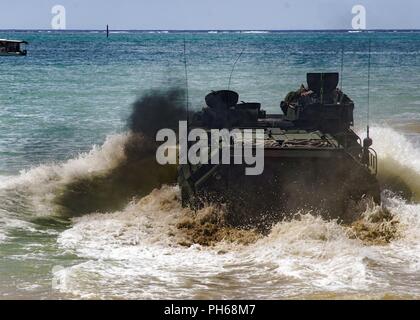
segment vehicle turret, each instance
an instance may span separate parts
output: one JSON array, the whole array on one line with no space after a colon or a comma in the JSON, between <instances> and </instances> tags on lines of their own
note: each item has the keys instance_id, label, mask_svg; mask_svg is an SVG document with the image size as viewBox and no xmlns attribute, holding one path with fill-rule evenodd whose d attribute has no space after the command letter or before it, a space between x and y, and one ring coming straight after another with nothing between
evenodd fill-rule
<instances>
[{"instance_id":1,"label":"vehicle turret","mask_svg":"<svg viewBox=\"0 0 420 320\"><path fill-rule=\"evenodd\" d=\"M230 90L221 90L219 91L213 91L205 97L206 105L201 112L195 114L193 121L195 125L203 126L209 128L229 128L236 127L253 126L257 124L258 120L265 117L265 111L261 111L261 104L253 102L242 102L238 103L239 97L238 93Z\"/></svg>"},{"instance_id":2,"label":"vehicle turret","mask_svg":"<svg viewBox=\"0 0 420 320\"><path fill-rule=\"evenodd\" d=\"M354 105L353 101L338 88L339 77L339 73L307 73L307 87L302 85L300 89L289 93L281 104L281 108L284 114L284 119L293 122L295 126L304 129L310 129L333 133L339 132L350 128L353 124L353 115Z\"/></svg>"}]
</instances>

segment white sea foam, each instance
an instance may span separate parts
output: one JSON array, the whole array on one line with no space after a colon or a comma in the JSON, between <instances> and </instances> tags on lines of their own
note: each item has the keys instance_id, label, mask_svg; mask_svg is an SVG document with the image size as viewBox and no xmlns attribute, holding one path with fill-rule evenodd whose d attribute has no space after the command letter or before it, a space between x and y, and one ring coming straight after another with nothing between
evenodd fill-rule
<instances>
[{"instance_id":1,"label":"white sea foam","mask_svg":"<svg viewBox=\"0 0 420 320\"><path fill-rule=\"evenodd\" d=\"M269 31L259 30L252 30L248 31L241 31L241 33L248 34L266 34L270 33Z\"/></svg>"},{"instance_id":2,"label":"white sea foam","mask_svg":"<svg viewBox=\"0 0 420 320\"><path fill-rule=\"evenodd\" d=\"M62 281L60 291L87 298L109 297L142 298L237 298L245 296L255 298L278 298L298 295L307 297L328 296L373 296L382 297L388 294L420 296L418 272L419 268L420 206L385 193L384 202L399 222L398 227L401 236L389 244L369 245L360 240L349 237L348 227L340 225L335 221L326 221L309 213L302 215L301 219L279 223L273 227L268 235L249 245L221 242L212 247L193 246L186 248L179 244L183 234L176 226L183 214L178 198L179 190L174 187L163 187L137 202L131 204L121 212L88 215L74 220L74 226L61 234L57 243L64 249L89 260L64 270L58 275ZM380 170L396 174L408 172L401 177L418 192L417 184L420 165L418 152L409 141L400 134L391 129L377 127L370 130L380 158ZM105 285L97 286L98 280Z\"/></svg>"},{"instance_id":3,"label":"white sea foam","mask_svg":"<svg viewBox=\"0 0 420 320\"><path fill-rule=\"evenodd\" d=\"M60 292L86 298L244 298L325 297L383 297L387 295L420 297L419 263L420 259L420 204L408 202L389 193L384 193L384 204L398 220L399 236L388 244L372 245L350 236L348 227L340 225L335 221L326 221L309 213L302 214L300 219L279 223L273 227L270 233L251 244L246 245L229 241L221 241L210 247L201 246L197 244L187 247L181 244L185 233L176 226L188 211L180 206L178 187L165 186L144 198L129 204L124 210L110 213L96 213L73 219L73 226L58 236L58 245L62 252L78 255L84 261L55 272ZM117 135L108 139L102 147L96 147L90 152L61 164L43 166L24 172L18 177L2 179L3 183L2 189L25 188L36 194L35 190L39 187L41 193L52 192L63 182L104 170L111 169L124 158L123 147L126 135ZM378 153L381 173L397 174L419 194L418 181L420 169L419 152L404 136L388 128L375 127L370 130Z\"/></svg>"},{"instance_id":4,"label":"white sea foam","mask_svg":"<svg viewBox=\"0 0 420 320\"><path fill-rule=\"evenodd\" d=\"M300 220L278 223L267 236L250 245L245 245L223 241L212 247L193 246L186 248L178 243L183 235L176 225L183 213L177 198L179 191L173 187L163 187L136 203L132 203L124 211L102 215L97 214L75 219L73 227L60 235L58 242L61 247L89 261L71 267L60 273L61 291L86 298L238 298L245 296L255 298L278 298L295 296L308 297L320 295L349 296L353 294L382 297L390 293L397 295L420 295L417 283L405 284L408 279L415 279L419 271L419 224L420 206L410 205L397 198L388 198L389 206L401 222L402 237L386 245L367 245L360 240L349 238L348 227L307 214L303 215ZM391 282L398 285L391 292L387 292ZM399 274L393 273L398 268Z\"/></svg>"},{"instance_id":5,"label":"white sea foam","mask_svg":"<svg viewBox=\"0 0 420 320\"><path fill-rule=\"evenodd\" d=\"M377 151L379 159L378 163L379 169L379 175L385 177L392 176L399 177L404 183L408 185L413 194L414 199L419 202L420 198L420 150L403 135L394 130L395 129L380 127L373 127L371 130L371 136L373 140L373 148Z\"/></svg>"},{"instance_id":6,"label":"white sea foam","mask_svg":"<svg viewBox=\"0 0 420 320\"><path fill-rule=\"evenodd\" d=\"M13 192L20 197L25 196L25 201L31 201L34 209L33 212L37 214L44 215L54 214L55 209L52 205L51 201L60 187L79 178L91 176L112 169L125 159L124 144L129 134L118 134L107 137L102 146L94 146L89 152L80 154L75 158L62 163L58 163L44 164L31 169L22 171L18 176L10 177L5 177L0 180L0 194Z\"/></svg>"},{"instance_id":7,"label":"white sea foam","mask_svg":"<svg viewBox=\"0 0 420 320\"><path fill-rule=\"evenodd\" d=\"M0 243L4 242L8 237L6 235L4 230L2 230L1 226L0 228Z\"/></svg>"}]
</instances>

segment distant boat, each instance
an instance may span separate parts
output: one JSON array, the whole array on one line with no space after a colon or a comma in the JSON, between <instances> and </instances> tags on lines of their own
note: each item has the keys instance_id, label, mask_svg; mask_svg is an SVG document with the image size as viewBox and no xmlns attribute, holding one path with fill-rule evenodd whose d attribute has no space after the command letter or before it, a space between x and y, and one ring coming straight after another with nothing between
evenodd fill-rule
<instances>
[{"instance_id":1,"label":"distant boat","mask_svg":"<svg viewBox=\"0 0 420 320\"><path fill-rule=\"evenodd\" d=\"M26 56L27 54L26 46L29 42L21 40L16 40L0 39L0 56Z\"/></svg>"}]
</instances>

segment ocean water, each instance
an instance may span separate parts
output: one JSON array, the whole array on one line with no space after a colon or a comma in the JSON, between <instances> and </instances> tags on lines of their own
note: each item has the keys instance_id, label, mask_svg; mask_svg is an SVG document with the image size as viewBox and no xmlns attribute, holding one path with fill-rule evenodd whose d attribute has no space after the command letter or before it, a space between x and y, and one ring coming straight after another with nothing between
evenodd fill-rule
<instances>
[{"instance_id":1,"label":"ocean water","mask_svg":"<svg viewBox=\"0 0 420 320\"><path fill-rule=\"evenodd\" d=\"M30 42L27 57L0 57L0 268L0 299L84 298L88 299L211 298L271 298L371 298L420 298L420 32L198 32L112 32L109 39L100 31L60 32L36 31L0 31L0 38L24 39ZM209 246L195 241L178 224L186 219L202 219L215 213L209 207L195 214L180 207L178 186L165 185L144 196L135 197L120 208L70 216L54 201L58 195L71 191L77 181L88 181L108 174L125 161L124 146L130 137L126 122L135 98L148 90L185 86L183 55L184 38L188 65L188 89L191 108L202 108L206 92L227 87L233 63L243 50L232 76L230 87L239 92L241 101L259 101L268 112L280 112L279 103L284 96L304 83L306 72L343 70L342 88L355 102L356 131L363 137L367 111L367 73L369 41L371 45L370 125L375 148L379 157L379 177L383 184L383 208L369 207L364 214L360 226L348 226L303 212L293 220L276 224L267 235L229 230ZM379 222L372 218L386 209L393 219ZM105 187L114 190L122 186L110 184ZM139 181L148 180L140 174Z\"/></svg>"}]
</instances>

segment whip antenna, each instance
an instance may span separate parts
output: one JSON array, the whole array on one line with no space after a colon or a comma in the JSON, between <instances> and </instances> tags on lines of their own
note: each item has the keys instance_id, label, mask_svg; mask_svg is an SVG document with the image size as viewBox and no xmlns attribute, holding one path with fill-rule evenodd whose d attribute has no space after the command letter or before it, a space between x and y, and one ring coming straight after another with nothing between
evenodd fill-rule
<instances>
[{"instance_id":1,"label":"whip antenna","mask_svg":"<svg viewBox=\"0 0 420 320\"><path fill-rule=\"evenodd\" d=\"M183 60L184 64L185 76L186 94L186 114L187 126L187 130L188 132L189 114L189 101L188 82L188 72L187 67L186 48L186 40L184 35L183 44L183 54L184 58Z\"/></svg>"},{"instance_id":2,"label":"whip antenna","mask_svg":"<svg viewBox=\"0 0 420 320\"><path fill-rule=\"evenodd\" d=\"M368 64L368 83L367 102L367 138L369 138L369 134L370 116L370 86L371 68L371 40L369 40L369 45Z\"/></svg>"},{"instance_id":3,"label":"whip antenna","mask_svg":"<svg viewBox=\"0 0 420 320\"><path fill-rule=\"evenodd\" d=\"M372 144L372 140L369 136L370 113L370 84L371 62L371 41L369 38L369 45L368 66L368 84L367 105L367 136L363 141L363 150L362 161L366 166L370 167L371 163L371 159L370 152L369 150Z\"/></svg>"},{"instance_id":4,"label":"whip antenna","mask_svg":"<svg viewBox=\"0 0 420 320\"><path fill-rule=\"evenodd\" d=\"M245 49L244 47L236 59L233 65L229 78L228 86L228 90L229 90L231 82L231 80L236 64L240 58L243 53Z\"/></svg>"},{"instance_id":5,"label":"whip antenna","mask_svg":"<svg viewBox=\"0 0 420 320\"><path fill-rule=\"evenodd\" d=\"M344 47L342 47L341 50L341 64L340 81L340 91L342 91L343 85L343 78L344 62Z\"/></svg>"}]
</instances>

